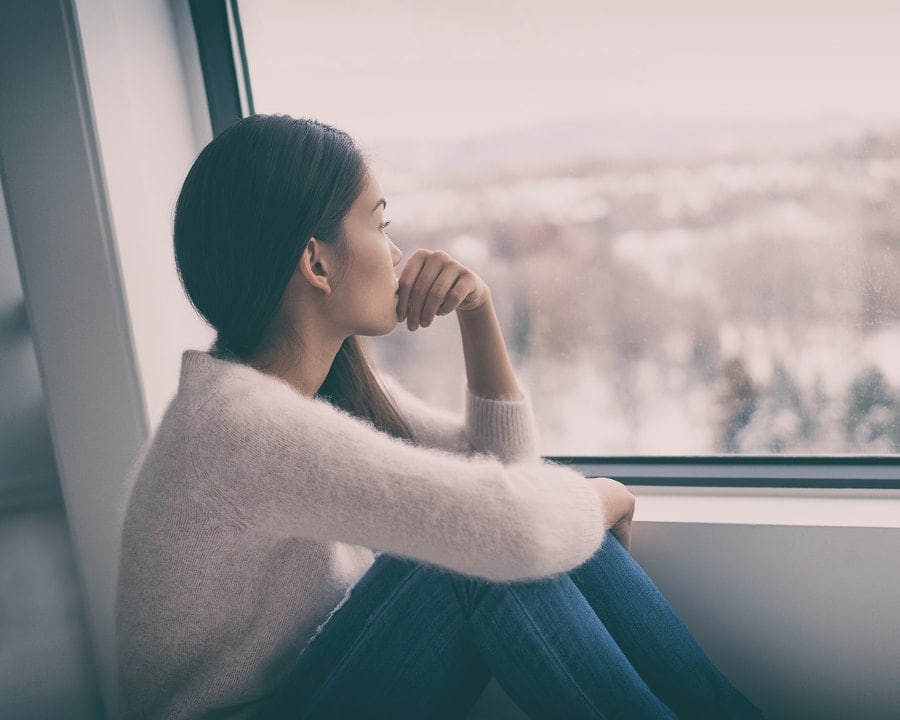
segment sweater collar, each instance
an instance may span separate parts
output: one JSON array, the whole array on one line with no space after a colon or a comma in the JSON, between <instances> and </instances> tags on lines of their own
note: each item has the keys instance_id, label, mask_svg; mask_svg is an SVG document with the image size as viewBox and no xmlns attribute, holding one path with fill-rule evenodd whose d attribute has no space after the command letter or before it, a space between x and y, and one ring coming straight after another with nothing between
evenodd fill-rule
<instances>
[{"instance_id":1,"label":"sweater collar","mask_svg":"<svg viewBox=\"0 0 900 720\"><path fill-rule=\"evenodd\" d=\"M189 349L182 352L182 363L179 384L179 392L202 389L210 384L214 384L224 376L234 374L242 375L257 383L275 383L296 392L288 383L278 378L266 374L230 355L215 353L210 350L202 351L194 349Z\"/></svg>"},{"instance_id":2,"label":"sweater collar","mask_svg":"<svg viewBox=\"0 0 900 720\"><path fill-rule=\"evenodd\" d=\"M183 390L189 385L195 384L203 379L217 376L229 369L238 366L244 367L253 373L253 369L234 360L213 355L210 351L204 351L193 349L183 351L179 387L179 391Z\"/></svg>"}]
</instances>

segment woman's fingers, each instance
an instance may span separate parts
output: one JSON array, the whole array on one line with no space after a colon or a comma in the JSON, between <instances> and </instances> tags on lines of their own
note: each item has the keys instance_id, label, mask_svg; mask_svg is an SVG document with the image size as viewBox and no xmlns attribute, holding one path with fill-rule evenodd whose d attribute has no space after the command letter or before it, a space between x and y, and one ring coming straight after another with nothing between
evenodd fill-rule
<instances>
[{"instance_id":1,"label":"woman's fingers","mask_svg":"<svg viewBox=\"0 0 900 720\"><path fill-rule=\"evenodd\" d=\"M399 284L398 300L397 309L398 321L402 322L407 319L409 302L413 283L423 267L428 256L428 252L423 250L418 250L411 255L398 280Z\"/></svg>"},{"instance_id":2,"label":"woman's fingers","mask_svg":"<svg viewBox=\"0 0 900 720\"><path fill-rule=\"evenodd\" d=\"M630 552L632 529L632 520L628 518L620 521L610 529L611 534L618 540L625 550Z\"/></svg>"},{"instance_id":3,"label":"woman's fingers","mask_svg":"<svg viewBox=\"0 0 900 720\"><path fill-rule=\"evenodd\" d=\"M447 298L450 291L455 285L459 277L457 269L449 265L444 265L439 274L432 284L424 302L419 319L419 324L423 327L428 327Z\"/></svg>"},{"instance_id":4,"label":"woman's fingers","mask_svg":"<svg viewBox=\"0 0 900 720\"><path fill-rule=\"evenodd\" d=\"M469 290L465 289L467 284L463 276L457 276L455 283L446 293L437 310L435 315L446 315L456 309L468 294Z\"/></svg>"},{"instance_id":5,"label":"woman's fingers","mask_svg":"<svg viewBox=\"0 0 900 720\"><path fill-rule=\"evenodd\" d=\"M422 316L425 304L435 282L445 266L445 260L441 255L447 256L439 251L427 257L416 275L412 280L406 312L407 320L407 325L410 330L416 330L421 324ZM401 275L401 285L403 280Z\"/></svg>"},{"instance_id":6,"label":"woman's fingers","mask_svg":"<svg viewBox=\"0 0 900 720\"><path fill-rule=\"evenodd\" d=\"M437 315L445 315L457 309L466 309L466 303L477 302L477 298L485 295L477 290L484 285L478 276L443 251L432 251L420 249L413 253L400 275L399 284L397 315L400 322L406 321L410 330L429 326Z\"/></svg>"}]
</instances>

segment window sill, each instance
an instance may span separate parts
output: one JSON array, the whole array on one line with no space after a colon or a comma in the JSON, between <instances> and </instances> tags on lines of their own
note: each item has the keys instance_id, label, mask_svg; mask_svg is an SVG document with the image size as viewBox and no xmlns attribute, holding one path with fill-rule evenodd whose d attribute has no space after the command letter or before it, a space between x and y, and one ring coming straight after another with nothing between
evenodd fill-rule
<instances>
[{"instance_id":1,"label":"window sill","mask_svg":"<svg viewBox=\"0 0 900 720\"><path fill-rule=\"evenodd\" d=\"M641 486L628 486L636 497L635 523L685 523L833 527L900 528L900 490L860 489L733 488Z\"/></svg>"},{"instance_id":2,"label":"window sill","mask_svg":"<svg viewBox=\"0 0 900 720\"><path fill-rule=\"evenodd\" d=\"M900 528L900 456L720 456L688 456L548 457L552 461L566 464L588 477L612 477L626 484L638 498L635 518L636 522L887 528Z\"/></svg>"},{"instance_id":3,"label":"window sill","mask_svg":"<svg viewBox=\"0 0 900 720\"><path fill-rule=\"evenodd\" d=\"M546 456L550 460L567 465L590 477L605 476L616 478L630 485L644 485L673 487L748 488L891 489L900 490L900 455L860 456L711 455L707 456L640 456L574 457Z\"/></svg>"}]
</instances>

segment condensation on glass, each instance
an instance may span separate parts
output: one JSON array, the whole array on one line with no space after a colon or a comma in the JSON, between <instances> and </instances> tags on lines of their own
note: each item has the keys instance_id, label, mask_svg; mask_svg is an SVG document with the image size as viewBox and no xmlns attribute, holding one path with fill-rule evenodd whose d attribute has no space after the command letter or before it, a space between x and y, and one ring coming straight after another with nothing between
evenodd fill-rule
<instances>
[{"instance_id":1,"label":"condensation on glass","mask_svg":"<svg viewBox=\"0 0 900 720\"><path fill-rule=\"evenodd\" d=\"M257 110L318 118L346 129L364 145L388 197L394 239L407 254L416 247L445 248L489 281L519 374L532 395L545 454L892 453L900 452L900 95L895 90L895 69L900 66L900 4L863 0L857 3L746 3L744 7L691 0L677 3L503 2L412 3L395 0L328 4L259 0L240 5ZM454 322L445 318L424 333L399 330L376 346L379 362L416 392L440 404L459 407L462 367Z\"/></svg>"}]
</instances>

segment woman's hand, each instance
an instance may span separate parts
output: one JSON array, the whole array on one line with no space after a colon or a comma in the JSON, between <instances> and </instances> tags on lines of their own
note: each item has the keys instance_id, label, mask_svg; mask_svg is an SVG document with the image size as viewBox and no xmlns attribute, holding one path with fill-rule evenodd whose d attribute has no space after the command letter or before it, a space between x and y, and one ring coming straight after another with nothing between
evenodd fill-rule
<instances>
[{"instance_id":1,"label":"woman's hand","mask_svg":"<svg viewBox=\"0 0 900 720\"><path fill-rule=\"evenodd\" d=\"M630 550L632 523L635 507L635 497L622 483L608 478L594 478L593 481L595 490L601 498L605 512L605 519L611 533L616 537L626 550Z\"/></svg>"},{"instance_id":2,"label":"woman's hand","mask_svg":"<svg viewBox=\"0 0 900 720\"><path fill-rule=\"evenodd\" d=\"M444 252L419 249L412 254L400 275L397 311L398 322L406 321L409 330L413 331L421 327L428 327L437 315L446 315L453 311L471 311L483 305L490 296L489 288L479 276Z\"/></svg>"},{"instance_id":3,"label":"woman's hand","mask_svg":"<svg viewBox=\"0 0 900 720\"><path fill-rule=\"evenodd\" d=\"M522 398L497 318L489 288L479 276L444 252L419 249L413 253L400 275L397 309L398 322L406 321L409 330L414 331L420 327L428 327L437 315L445 315L456 310L460 329L469 389L478 397L490 399L517 400Z\"/></svg>"}]
</instances>

